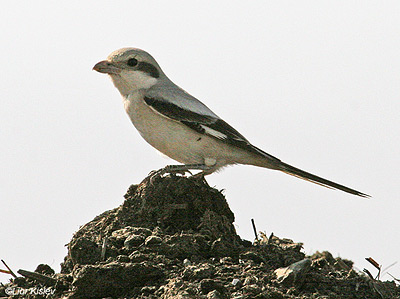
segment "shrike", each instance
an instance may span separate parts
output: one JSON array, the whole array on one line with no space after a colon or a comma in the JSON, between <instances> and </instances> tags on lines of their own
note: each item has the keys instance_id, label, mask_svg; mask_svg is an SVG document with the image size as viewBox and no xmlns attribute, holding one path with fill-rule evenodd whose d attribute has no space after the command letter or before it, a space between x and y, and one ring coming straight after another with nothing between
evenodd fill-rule
<instances>
[{"instance_id":1,"label":"shrike","mask_svg":"<svg viewBox=\"0 0 400 299\"><path fill-rule=\"evenodd\" d=\"M164 73L154 58L145 51L134 48L123 48L110 54L107 59L96 64L93 69L99 72L108 74L123 97L124 107L132 122L143 138L151 145L162 153L184 165L169 165L156 173L184 172L191 170L202 170L201 175L208 175L228 165L239 164L247 164L281 171L308 181L363 197L368 197L368 195L301 170L285 163L251 144L245 137L214 113L204 104L173 83Z\"/></svg>"}]
</instances>

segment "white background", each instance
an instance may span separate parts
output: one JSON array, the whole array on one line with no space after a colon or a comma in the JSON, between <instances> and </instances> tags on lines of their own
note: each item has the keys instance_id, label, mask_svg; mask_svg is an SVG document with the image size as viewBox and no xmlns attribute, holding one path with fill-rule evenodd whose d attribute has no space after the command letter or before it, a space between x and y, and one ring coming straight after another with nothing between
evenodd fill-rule
<instances>
[{"instance_id":1,"label":"white background","mask_svg":"<svg viewBox=\"0 0 400 299\"><path fill-rule=\"evenodd\" d=\"M138 183L152 170L174 162L164 158L143 141L125 114L120 96L107 76L92 71L93 65L118 48L129 46L145 49L155 57L165 72L173 81L203 102L260 148L290 164L372 195L372 199L365 199L321 187L274 171L248 166L234 166L207 178L210 185L223 190L236 217L235 227L242 238L253 240L250 218L254 218L258 229L304 243L305 253L327 250L334 255L353 260L358 269L368 268L373 274L377 271L363 259L371 256L385 267L400 260L400 229L399 169L400 113L400 1L274 1L252 2L218 1L70 1L66 2L40 1L3 1L0 15L1 39L0 48L0 204L0 256L14 269L34 270L39 263L47 263L57 270L67 252L65 246L79 227L104 211L120 205L128 185ZM400 278L400 263L388 269L394 275ZM6 282L10 276L0 273L0 281ZM382 279L392 279L386 274Z\"/></svg>"}]
</instances>

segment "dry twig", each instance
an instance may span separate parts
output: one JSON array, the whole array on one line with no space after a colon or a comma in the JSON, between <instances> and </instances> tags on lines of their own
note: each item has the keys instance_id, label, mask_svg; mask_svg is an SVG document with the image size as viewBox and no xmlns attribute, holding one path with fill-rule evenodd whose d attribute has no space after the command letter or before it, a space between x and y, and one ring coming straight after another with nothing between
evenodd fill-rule
<instances>
[{"instance_id":1,"label":"dry twig","mask_svg":"<svg viewBox=\"0 0 400 299\"><path fill-rule=\"evenodd\" d=\"M378 279L379 281L381 270L381 265L379 265L379 263L375 261L372 257L367 257L369 258L365 258L368 262L372 264L374 267L378 269L378 273L376 277L375 276L375 280Z\"/></svg>"},{"instance_id":2,"label":"dry twig","mask_svg":"<svg viewBox=\"0 0 400 299\"><path fill-rule=\"evenodd\" d=\"M253 229L255 236L256 241L258 242L259 240L258 241L258 236L256 228L254 219L251 219L251 221Z\"/></svg>"},{"instance_id":3,"label":"dry twig","mask_svg":"<svg viewBox=\"0 0 400 299\"><path fill-rule=\"evenodd\" d=\"M108 238L107 236L106 236L103 241L101 253L101 260L104 261L105 259L106 249Z\"/></svg>"},{"instance_id":4,"label":"dry twig","mask_svg":"<svg viewBox=\"0 0 400 299\"><path fill-rule=\"evenodd\" d=\"M35 280L44 284L47 286L52 286L56 284L57 282L57 280L51 277L35 272L28 271L20 269L20 270L16 271L20 274L25 277Z\"/></svg>"},{"instance_id":5,"label":"dry twig","mask_svg":"<svg viewBox=\"0 0 400 299\"><path fill-rule=\"evenodd\" d=\"M5 266L8 270L9 271L9 275L10 274L15 278L17 278L16 274L13 272L5 262L6 261L2 260L1 261ZM6 273L8 272L2 272L6 270L2 270L1 272Z\"/></svg>"}]
</instances>

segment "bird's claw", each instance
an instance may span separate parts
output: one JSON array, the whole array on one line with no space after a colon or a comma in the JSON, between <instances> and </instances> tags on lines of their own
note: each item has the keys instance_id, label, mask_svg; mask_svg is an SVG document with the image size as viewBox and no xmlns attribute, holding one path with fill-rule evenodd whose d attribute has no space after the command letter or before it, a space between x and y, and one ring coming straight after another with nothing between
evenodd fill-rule
<instances>
[{"instance_id":1,"label":"bird's claw","mask_svg":"<svg viewBox=\"0 0 400 299\"><path fill-rule=\"evenodd\" d=\"M177 169L173 166L175 165L169 165L165 167L160 169L151 171L148 175L143 181L143 182L147 182L151 185L153 185L154 181L157 177L161 177L166 174L180 174L184 176L187 172L188 173L193 177L193 175L191 171L187 169Z\"/></svg>"}]
</instances>

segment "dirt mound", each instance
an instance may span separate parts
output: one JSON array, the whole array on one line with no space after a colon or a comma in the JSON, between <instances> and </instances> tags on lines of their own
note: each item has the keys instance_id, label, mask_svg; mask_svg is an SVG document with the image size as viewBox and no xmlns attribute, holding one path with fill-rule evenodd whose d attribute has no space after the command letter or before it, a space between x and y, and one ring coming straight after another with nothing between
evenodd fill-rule
<instances>
[{"instance_id":1,"label":"dirt mound","mask_svg":"<svg viewBox=\"0 0 400 299\"><path fill-rule=\"evenodd\" d=\"M68 254L62 264L61 273L56 274L47 266L41 264L36 271L40 276L26 278L20 277L12 280L10 284L0 287L0 297L9 289L28 289L38 285L54 289L55 294L48 294L47 298L323 298L400 298L400 288L393 283L376 281L354 271L351 261L334 258L329 252L317 253L308 258L301 252L302 244L272 236L262 236L262 240L256 244L243 240L237 235L233 224L234 216L221 192L208 186L205 181L178 176L157 177L151 184L147 179L139 185L132 185L125 196L125 200L120 207L103 213L82 227L73 237L68 246ZM13 298L45 298L46 294L14 294Z\"/></svg>"}]
</instances>

